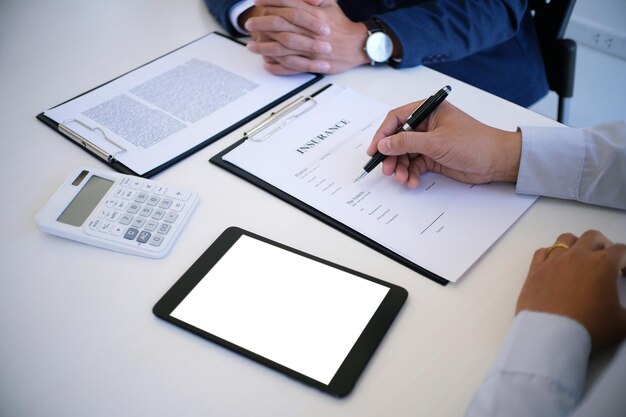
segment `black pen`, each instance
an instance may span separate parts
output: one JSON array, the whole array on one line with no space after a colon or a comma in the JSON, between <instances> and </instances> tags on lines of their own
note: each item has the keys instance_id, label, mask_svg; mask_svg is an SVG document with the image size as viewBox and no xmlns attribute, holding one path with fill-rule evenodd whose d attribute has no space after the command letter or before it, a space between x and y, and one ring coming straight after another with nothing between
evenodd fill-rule
<instances>
[{"instance_id":1,"label":"black pen","mask_svg":"<svg viewBox=\"0 0 626 417\"><path fill-rule=\"evenodd\" d=\"M408 132L413 130L419 126L445 99L451 91L451 86L445 86L434 94L432 95L415 110L411 114L406 121L397 131L397 133L404 131ZM378 151L377 151L373 157L365 164L361 173L355 178L354 182L357 182L370 172L387 157Z\"/></svg>"}]
</instances>

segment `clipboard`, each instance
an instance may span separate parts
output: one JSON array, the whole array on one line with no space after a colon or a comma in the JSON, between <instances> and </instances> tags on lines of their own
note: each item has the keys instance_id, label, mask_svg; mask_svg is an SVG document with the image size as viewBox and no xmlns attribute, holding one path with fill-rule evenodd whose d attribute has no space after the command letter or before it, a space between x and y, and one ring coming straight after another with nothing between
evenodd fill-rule
<instances>
[{"instance_id":1,"label":"clipboard","mask_svg":"<svg viewBox=\"0 0 626 417\"><path fill-rule=\"evenodd\" d=\"M350 393L408 297L408 293L404 288L338 265L239 228L230 226L217 239L161 298L153 308L153 313L158 317L201 337L322 391L338 397L343 397Z\"/></svg>"},{"instance_id":2,"label":"clipboard","mask_svg":"<svg viewBox=\"0 0 626 417\"><path fill-rule=\"evenodd\" d=\"M416 272L443 286L449 284L449 280L411 261L394 251L330 216L243 169L223 159L224 156L247 140L262 141L271 137L271 133L275 132L294 120L315 105L315 97L329 88L333 85L328 84L310 95L299 98L273 113L250 131L244 133L244 137L211 158L210 162L228 171L262 189L352 238ZM304 110L295 103L312 103Z\"/></svg>"},{"instance_id":3,"label":"clipboard","mask_svg":"<svg viewBox=\"0 0 626 417\"><path fill-rule=\"evenodd\" d=\"M219 32L212 32L165 54L149 62L45 111L38 114L36 118L93 156L117 171L122 173L149 178L164 170L223 137L323 78L322 74L302 74L306 79L293 85L289 90L272 97L250 111L243 114L236 121L222 126L208 137L203 137L181 151L171 155L148 169L139 171L131 165L120 160L128 147L123 141L115 137L116 133L102 126L98 122L87 121L72 117L61 120L55 120L46 113L86 96L110 85L125 77L132 76L136 71L145 69L163 59L211 36L226 40L235 45L241 45L243 52L248 53L245 49L245 44L234 38ZM263 70L261 63L255 63Z\"/></svg>"}]
</instances>

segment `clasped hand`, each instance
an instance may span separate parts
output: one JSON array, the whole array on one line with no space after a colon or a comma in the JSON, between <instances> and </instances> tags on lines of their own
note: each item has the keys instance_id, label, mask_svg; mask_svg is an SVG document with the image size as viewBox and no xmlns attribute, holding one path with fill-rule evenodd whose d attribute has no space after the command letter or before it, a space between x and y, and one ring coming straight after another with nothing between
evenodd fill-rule
<instances>
[{"instance_id":1,"label":"clasped hand","mask_svg":"<svg viewBox=\"0 0 626 417\"><path fill-rule=\"evenodd\" d=\"M243 25L251 34L252 40L248 44L248 48L251 52L263 55L266 69L272 73L282 75L306 72L323 73L338 73L368 62L363 47L368 32L363 24L354 22L347 18L335 0L255 0L255 6L242 15Z\"/></svg>"}]
</instances>

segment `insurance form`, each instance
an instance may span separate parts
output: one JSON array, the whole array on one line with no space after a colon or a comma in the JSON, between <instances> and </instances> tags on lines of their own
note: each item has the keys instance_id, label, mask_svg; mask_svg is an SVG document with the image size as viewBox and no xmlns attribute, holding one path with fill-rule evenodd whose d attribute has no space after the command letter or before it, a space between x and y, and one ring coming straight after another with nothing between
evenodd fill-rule
<instances>
[{"instance_id":1,"label":"insurance form","mask_svg":"<svg viewBox=\"0 0 626 417\"><path fill-rule=\"evenodd\" d=\"M449 281L457 281L468 269L535 201L537 197L516 195L512 184L501 183L478 185L465 184L434 173L422 174L419 188L410 189L383 175L379 167L360 181L353 182L355 174L369 158L366 150L375 132L391 107L347 88L333 85L297 110L296 117L284 118L268 128L272 134L257 134L225 154L222 158L325 214L419 266Z\"/></svg>"}]
</instances>

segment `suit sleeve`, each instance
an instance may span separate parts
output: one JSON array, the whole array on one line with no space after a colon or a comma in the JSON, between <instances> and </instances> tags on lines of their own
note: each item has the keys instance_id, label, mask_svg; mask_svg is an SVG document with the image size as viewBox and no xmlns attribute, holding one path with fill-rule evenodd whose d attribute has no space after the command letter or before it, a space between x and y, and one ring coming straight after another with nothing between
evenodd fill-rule
<instances>
[{"instance_id":1,"label":"suit sleeve","mask_svg":"<svg viewBox=\"0 0 626 417\"><path fill-rule=\"evenodd\" d=\"M515 36L519 29L527 8L527 1L521 0L437 0L376 15L396 36L403 49L402 60L394 65L398 67L406 67L458 60L506 41Z\"/></svg>"},{"instance_id":2,"label":"suit sleeve","mask_svg":"<svg viewBox=\"0 0 626 417\"><path fill-rule=\"evenodd\" d=\"M230 20L229 14L230 8L234 5L240 1L237 0L204 0L207 6L210 13L229 34L235 36L241 36L241 33L238 32L233 25Z\"/></svg>"}]
</instances>

